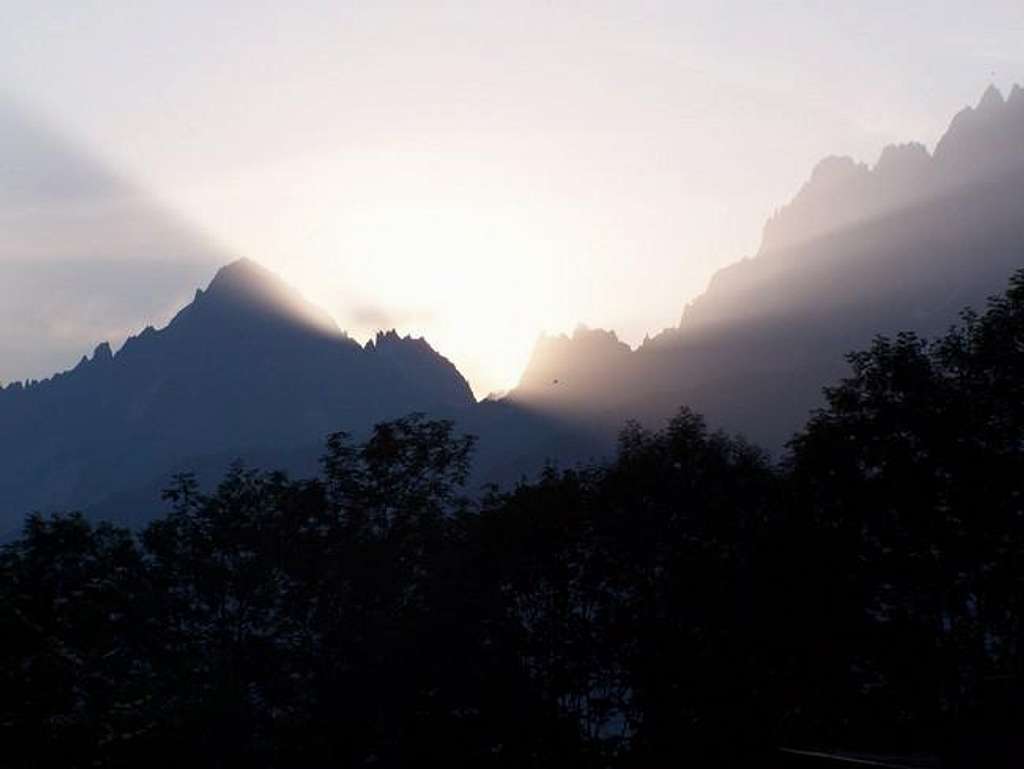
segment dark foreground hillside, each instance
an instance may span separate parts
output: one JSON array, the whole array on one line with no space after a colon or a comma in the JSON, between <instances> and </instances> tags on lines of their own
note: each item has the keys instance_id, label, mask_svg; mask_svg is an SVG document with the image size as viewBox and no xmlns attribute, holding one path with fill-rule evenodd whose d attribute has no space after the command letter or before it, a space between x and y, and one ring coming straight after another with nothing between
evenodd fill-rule
<instances>
[{"instance_id":1,"label":"dark foreground hillside","mask_svg":"<svg viewBox=\"0 0 1024 769\"><path fill-rule=\"evenodd\" d=\"M1019 767L1024 709L1024 274L1016 275L1007 293L933 343L905 333L850 356L851 376L826 391L828 405L794 438L785 462L774 466L758 448L706 428L700 417L684 409L657 433L632 424L620 436L617 459L605 465L543 474L538 481L473 502L461 494L474 444L446 422L415 416L379 424L362 443L337 434L328 439L319 477L301 480L238 467L208 496L184 475L166 493L175 510L137 535L74 515L32 517L0 558L0 728L4 766L451 767L830 766L867 761L894 766Z\"/></svg>"}]
</instances>

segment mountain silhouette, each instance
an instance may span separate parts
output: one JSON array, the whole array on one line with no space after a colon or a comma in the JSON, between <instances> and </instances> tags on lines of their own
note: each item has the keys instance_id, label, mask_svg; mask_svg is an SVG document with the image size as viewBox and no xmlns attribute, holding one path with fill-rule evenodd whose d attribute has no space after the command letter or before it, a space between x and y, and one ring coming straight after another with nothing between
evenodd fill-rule
<instances>
[{"instance_id":1,"label":"mountain silhouette","mask_svg":"<svg viewBox=\"0 0 1024 769\"><path fill-rule=\"evenodd\" d=\"M610 331L579 327L572 336L542 337L517 387L503 399L476 403L463 376L425 341L383 331L363 346L344 334L329 316L259 264L242 258L224 267L163 329L149 327L116 350L104 342L72 369L45 381L0 387L0 530L12 531L27 512L74 508L135 524L160 512L154 500L173 472L192 471L213 482L235 458L266 467L313 473L327 433L343 429L358 436L375 423L417 411L457 420L459 429L480 436L473 484L531 476L550 458L565 464L607 456L627 418L657 425L683 405L705 414L709 422L777 451L822 401L821 388L847 373L846 352L866 346L875 334L911 329L930 336L944 332L965 306L981 306L1024 261L1024 91L1016 86L1007 98L990 88L977 106L958 113L933 153L918 143L887 147L873 166L838 157L823 159L793 199L767 222L758 254L717 272L704 293L684 308L680 323L631 349Z\"/></svg>"},{"instance_id":2,"label":"mountain silhouette","mask_svg":"<svg viewBox=\"0 0 1024 769\"><path fill-rule=\"evenodd\" d=\"M344 428L358 434L376 422L413 412L450 413L475 405L469 385L453 365L422 340L384 332L363 346L340 331L325 313L304 301L290 286L256 263L243 259L224 267L164 329L147 328L115 352L104 343L72 370L30 385L13 384L0 391L0 515L0 525L9 529L29 510L98 507L120 518L132 518L131 493L112 508L108 498L140 488L150 501L169 471L210 469L213 474L234 458L283 458L307 445L320 447L327 432Z\"/></svg>"},{"instance_id":3,"label":"mountain silhouette","mask_svg":"<svg viewBox=\"0 0 1024 769\"><path fill-rule=\"evenodd\" d=\"M866 346L875 334L912 330L928 335L944 332L965 306L981 306L987 296L1001 292L1010 274L1024 262L1024 90L1016 85L1007 98L990 87L977 106L959 112L932 154L920 143L885 148L874 167L836 156L822 161L793 200L767 222L758 254L717 272L704 293L685 308L679 325L648 340L631 352L606 332L590 331L540 342L510 401L584 424L604 424L606 444L627 417L657 424L684 403L705 414L712 425L742 434L777 451L822 400L820 388L846 374L845 353Z\"/></svg>"}]
</instances>

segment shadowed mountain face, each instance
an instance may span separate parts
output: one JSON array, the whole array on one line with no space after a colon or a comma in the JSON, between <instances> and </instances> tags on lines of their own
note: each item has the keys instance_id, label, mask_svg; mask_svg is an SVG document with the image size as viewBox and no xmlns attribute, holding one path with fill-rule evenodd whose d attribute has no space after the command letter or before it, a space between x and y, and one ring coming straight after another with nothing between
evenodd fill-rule
<instances>
[{"instance_id":1,"label":"shadowed mountain face","mask_svg":"<svg viewBox=\"0 0 1024 769\"><path fill-rule=\"evenodd\" d=\"M915 144L887 148L873 168L839 157L822 161L796 197L767 223L759 255L717 272L705 293L686 308L680 324L630 351L604 332L580 331L573 337L542 341L510 401L591 424L602 423L609 438L626 417L658 422L683 404L705 413L711 424L741 433L777 451L821 401L821 387L846 374L845 353L868 344L875 334L912 330L928 335L944 332L964 306L980 306L989 295L1002 291L1010 274L1024 263L1024 90L1016 86L1007 99L991 87L978 105L958 114L933 154Z\"/></svg>"},{"instance_id":2,"label":"shadowed mountain face","mask_svg":"<svg viewBox=\"0 0 1024 769\"><path fill-rule=\"evenodd\" d=\"M215 473L236 456L291 464L288 454L306 446L321 446L326 432L343 428L358 433L376 422L418 410L447 415L475 404L469 386L453 365L420 340L387 333L362 346L337 329L331 320L265 269L245 259L221 269L211 283L161 331L149 328L128 340L115 355L105 343L70 371L27 387L17 384L0 391L0 515L0 525L9 530L31 509L96 507L131 519L133 512L109 501L110 495L145 488L144 498L153 508L159 483L169 471L210 468Z\"/></svg>"}]
</instances>

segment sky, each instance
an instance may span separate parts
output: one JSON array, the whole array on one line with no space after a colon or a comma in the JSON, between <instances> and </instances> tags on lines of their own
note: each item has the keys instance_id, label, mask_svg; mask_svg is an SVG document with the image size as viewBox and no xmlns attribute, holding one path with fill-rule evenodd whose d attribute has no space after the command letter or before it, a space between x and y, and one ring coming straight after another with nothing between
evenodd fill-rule
<instances>
[{"instance_id":1,"label":"sky","mask_svg":"<svg viewBox=\"0 0 1024 769\"><path fill-rule=\"evenodd\" d=\"M479 397L514 385L539 334L571 331L578 323L614 329L630 344L678 322L684 305L702 290L715 270L756 252L764 220L795 193L820 158L837 153L872 163L887 143L917 140L933 146L956 111L976 101L986 86L1024 82L1024 4L1018 0L805 2L634 2L373 3L176 0L172 2L0 0L0 129L5 109L19 129L0 133L0 381L42 376L70 365L96 344L161 323L226 261L248 255L281 274L361 341L381 327L425 337L464 372Z\"/></svg>"}]
</instances>

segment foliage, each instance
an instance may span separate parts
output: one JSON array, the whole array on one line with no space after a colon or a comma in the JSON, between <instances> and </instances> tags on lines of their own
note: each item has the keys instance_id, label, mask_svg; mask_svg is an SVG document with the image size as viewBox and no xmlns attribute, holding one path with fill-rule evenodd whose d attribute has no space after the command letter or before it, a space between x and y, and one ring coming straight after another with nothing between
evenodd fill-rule
<instances>
[{"instance_id":1,"label":"foliage","mask_svg":"<svg viewBox=\"0 0 1024 769\"><path fill-rule=\"evenodd\" d=\"M298 480L236 466L209 495L184 475L166 492L174 510L138 535L76 515L32 516L0 557L0 723L6 765L17 766L540 766L730 765L783 744L871 744L894 749L941 742L985 724L989 732L1019 716L1024 555L1024 277L1021 272L1004 295L933 343L903 334L850 356L851 376L833 387L779 466L744 440L709 431L699 416L684 409L659 432L628 424L616 460L603 466L546 470L535 482L471 499L464 488L474 444L450 423L416 415L378 426L362 444L339 432L328 439L320 478Z\"/></svg>"}]
</instances>

